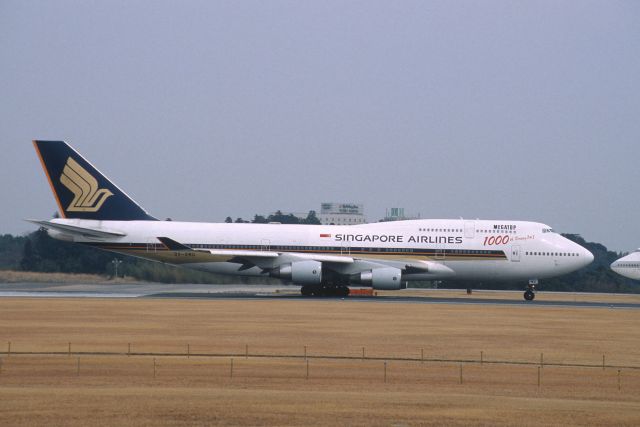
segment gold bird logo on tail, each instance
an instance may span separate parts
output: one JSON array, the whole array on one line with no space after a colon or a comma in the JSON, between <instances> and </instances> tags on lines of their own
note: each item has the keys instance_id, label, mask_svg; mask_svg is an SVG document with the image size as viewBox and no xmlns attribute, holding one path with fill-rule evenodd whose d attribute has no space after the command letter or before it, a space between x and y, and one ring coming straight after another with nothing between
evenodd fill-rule
<instances>
[{"instance_id":1,"label":"gold bird logo on tail","mask_svg":"<svg viewBox=\"0 0 640 427\"><path fill-rule=\"evenodd\" d=\"M68 207L66 211L77 212L96 212L100 209L107 198L114 194L107 189L99 189L97 180L73 159L69 156L59 181L75 195Z\"/></svg>"}]
</instances>

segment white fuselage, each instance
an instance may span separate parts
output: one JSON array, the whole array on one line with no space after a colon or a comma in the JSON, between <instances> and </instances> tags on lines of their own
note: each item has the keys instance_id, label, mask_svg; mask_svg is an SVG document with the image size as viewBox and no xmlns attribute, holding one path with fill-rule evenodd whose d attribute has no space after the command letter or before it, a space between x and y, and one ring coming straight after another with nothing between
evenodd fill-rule
<instances>
[{"instance_id":1,"label":"white fuselage","mask_svg":"<svg viewBox=\"0 0 640 427\"><path fill-rule=\"evenodd\" d=\"M640 280L640 249L639 249L615 261L611 265L611 269L617 273L628 278L636 280Z\"/></svg>"},{"instance_id":2,"label":"white fuselage","mask_svg":"<svg viewBox=\"0 0 640 427\"><path fill-rule=\"evenodd\" d=\"M89 244L104 249L214 273L256 276L264 275L266 265L246 267L237 261L218 257L214 260L186 256L169 250L159 242L158 237L167 237L196 250L211 250L219 254L228 251L237 255L243 251L252 254L262 251L279 253L279 263L288 256L297 259L325 259L321 257L348 257L354 260L354 264L336 266L338 274L350 275L368 264L394 266L403 270L402 281L439 279L494 280L541 279L568 273L587 265L594 259L588 250L558 234L542 223L517 221L465 220L417 220L377 223L348 226L313 225L251 224L204 223L169 221L102 221L71 219L54 219L53 223L121 232L123 236L105 238L72 236L60 231L49 231L53 237ZM429 262L428 272L405 268L412 263Z\"/></svg>"}]
</instances>

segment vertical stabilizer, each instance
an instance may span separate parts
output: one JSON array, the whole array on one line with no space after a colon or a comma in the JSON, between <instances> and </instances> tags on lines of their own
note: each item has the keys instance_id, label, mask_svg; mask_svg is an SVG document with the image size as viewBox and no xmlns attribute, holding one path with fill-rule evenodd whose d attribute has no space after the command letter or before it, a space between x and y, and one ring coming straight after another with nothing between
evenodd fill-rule
<instances>
[{"instance_id":1,"label":"vertical stabilizer","mask_svg":"<svg viewBox=\"0 0 640 427\"><path fill-rule=\"evenodd\" d=\"M73 218L99 220L156 220L142 208L64 141L46 141L34 140L34 145L48 179L57 202L61 216L65 218Z\"/></svg>"}]
</instances>

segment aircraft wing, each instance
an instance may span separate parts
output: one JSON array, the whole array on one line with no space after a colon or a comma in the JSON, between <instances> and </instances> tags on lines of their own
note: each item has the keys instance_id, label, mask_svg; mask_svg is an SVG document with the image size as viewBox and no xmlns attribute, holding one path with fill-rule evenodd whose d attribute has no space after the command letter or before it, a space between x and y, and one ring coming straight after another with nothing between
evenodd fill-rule
<instances>
[{"instance_id":1,"label":"aircraft wing","mask_svg":"<svg viewBox=\"0 0 640 427\"><path fill-rule=\"evenodd\" d=\"M258 267L264 270L270 270L282 264L298 261L313 260L324 263L341 264L350 264L354 263L353 257L318 254L307 254L283 252L247 250L205 249L195 249L180 243L167 237L158 237L158 239L168 250L180 253L185 253L192 252L198 254L200 259L204 261L207 259L212 262L229 262L242 264L242 269L247 269L253 267Z\"/></svg>"},{"instance_id":2,"label":"aircraft wing","mask_svg":"<svg viewBox=\"0 0 640 427\"><path fill-rule=\"evenodd\" d=\"M195 249L180 243L167 237L158 237L159 241L169 250L179 255L196 255L199 262L228 262L240 264L240 270L245 270L256 267L268 272L282 265L302 261L316 261L339 274L350 275L363 271L387 267L393 267L410 274L429 274L450 275L453 271L442 264L430 261L420 260L388 260L357 258L350 256L343 256L327 254L288 252L245 250L208 249Z\"/></svg>"}]
</instances>

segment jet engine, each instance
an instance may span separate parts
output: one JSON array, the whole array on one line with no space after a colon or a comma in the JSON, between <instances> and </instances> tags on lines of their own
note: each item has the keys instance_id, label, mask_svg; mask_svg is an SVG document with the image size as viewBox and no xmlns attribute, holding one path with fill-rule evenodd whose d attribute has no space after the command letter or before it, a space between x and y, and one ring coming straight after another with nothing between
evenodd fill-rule
<instances>
[{"instance_id":1,"label":"jet engine","mask_svg":"<svg viewBox=\"0 0 640 427\"><path fill-rule=\"evenodd\" d=\"M393 267L383 267L361 272L352 276L351 280L353 283L372 286L373 289L380 290L396 290L404 288L401 278L401 270Z\"/></svg>"},{"instance_id":2,"label":"jet engine","mask_svg":"<svg viewBox=\"0 0 640 427\"><path fill-rule=\"evenodd\" d=\"M322 266L321 262L311 260L307 261L300 261L282 265L277 267L270 272L270 276L290 281L295 284L304 285L317 285L321 283L322 279Z\"/></svg>"}]
</instances>

